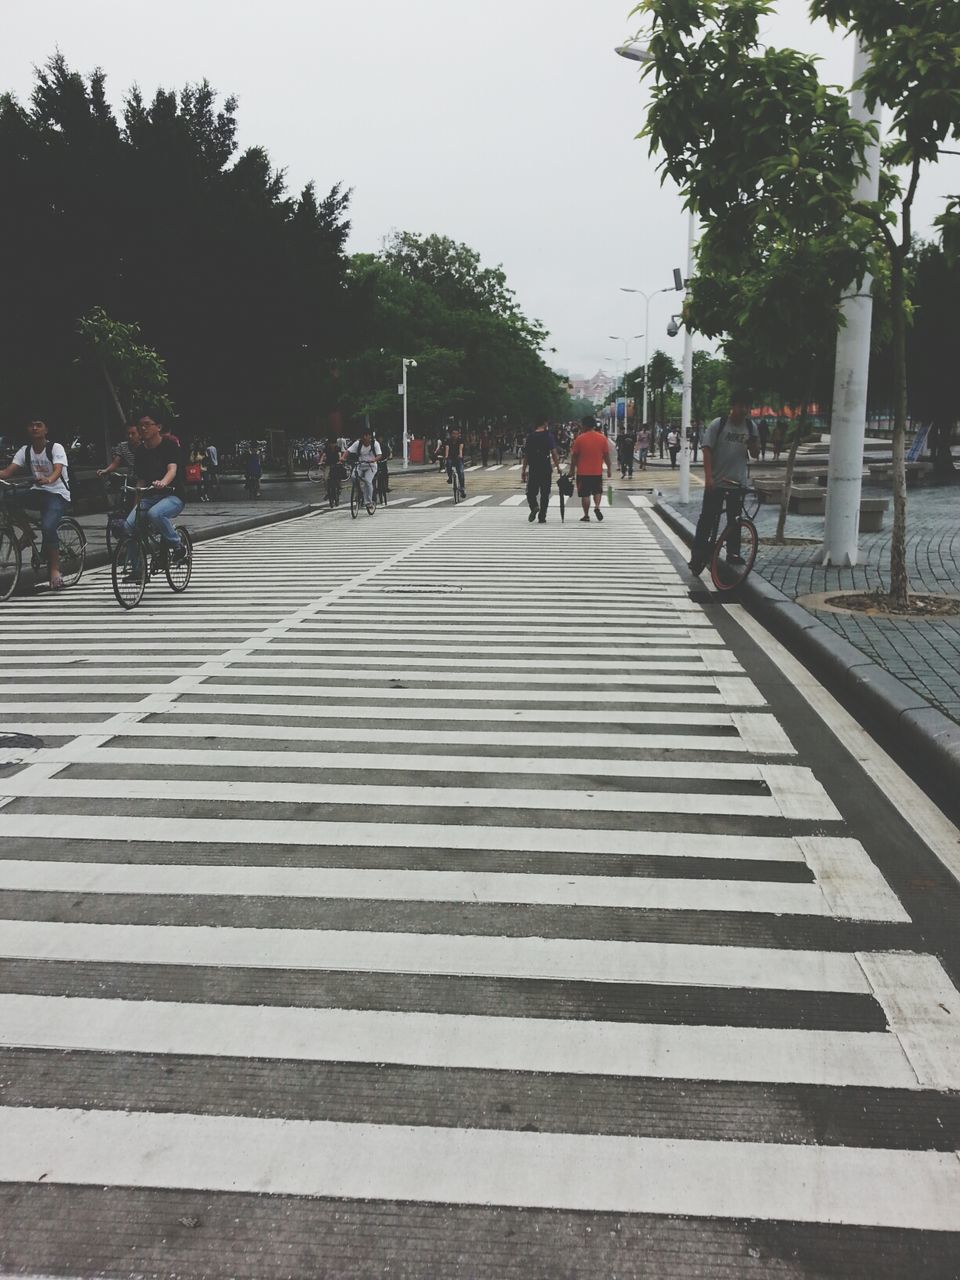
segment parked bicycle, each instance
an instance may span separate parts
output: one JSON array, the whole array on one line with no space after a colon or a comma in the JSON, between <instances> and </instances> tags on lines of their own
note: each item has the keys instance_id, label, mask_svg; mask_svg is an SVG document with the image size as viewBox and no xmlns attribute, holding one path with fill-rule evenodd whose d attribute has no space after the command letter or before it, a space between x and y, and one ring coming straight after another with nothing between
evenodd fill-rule
<instances>
[{"instance_id":1,"label":"parked bicycle","mask_svg":"<svg viewBox=\"0 0 960 1280\"><path fill-rule=\"evenodd\" d=\"M125 535L118 541L113 554L111 569L112 585L115 597L121 606L128 610L136 607L141 602L149 579L164 572L171 590L179 593L186 590L192 574L193 547L189 531L183 526L176 526L176 530L186 550L185 558L175 560L171 558L171 552L159 531L149 523L146 514L140 509L140 496L146 494L155 494L156 490L150 487L142 488L125 483L124 492L136 500L136 515L132 533L125 525Z\"/></svg>"},{"instance_id":2,"label":"parked bicycle","mask_svg":"<svg viewBox=\"0 0 960 1280\"><path fill-rule=\"evenodd\" d=\"M36 536L40 522L24 509L16 512L23 522L12 520L9 499L12 492L25 487L0 479L0 602L7 600L17 589L23 569L23 553L29 545L31 565L36 583L42 581L50 571ZM80 525L72 517L63 516L57 527L60 572L64 587L75 585L81 578L85 567L86 537ZM29 542L21 546L28 534Z\"/></svg>"},{"instance_id":3,"label":"parked bicycle","mask_svg":"<svg viewBox=\"0 0 960 1280\"><path fill-rule=\"evenodd\" d=\"M713 584L718 592L729 593L741 586L753 568L759 545L759 535L754 521L762 500L758 491L750 487L731 487L724 508L719 509L711 532L709 566ZM730 498L741 500L732 504L732 515ZM721 532L720 525L725 516L726 522Z\"/></svg>"}]
</instances>

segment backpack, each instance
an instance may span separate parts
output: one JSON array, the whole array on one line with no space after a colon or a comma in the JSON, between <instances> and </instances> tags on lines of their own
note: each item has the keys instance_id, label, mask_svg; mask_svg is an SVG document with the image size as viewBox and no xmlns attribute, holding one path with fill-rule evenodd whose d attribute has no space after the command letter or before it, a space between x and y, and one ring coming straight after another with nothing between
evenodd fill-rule
<instances>
[{"instance_id":1,"label":"backpack","mask_svg":"<svg viewBox=\"0 0 960 1280\"><path fill-rule=\"evenodd\" d=\"M69 493L70 491L70 484L68 474L68 463L61 464L61 470L60 479ZM53 443L48 440L46 443L43 451L50 462L51 466L55 465L53 459ZM29 442L24 448L24 456L26 469L30 470L29 460L33 447Z\"/></svg>"}]
</instances>

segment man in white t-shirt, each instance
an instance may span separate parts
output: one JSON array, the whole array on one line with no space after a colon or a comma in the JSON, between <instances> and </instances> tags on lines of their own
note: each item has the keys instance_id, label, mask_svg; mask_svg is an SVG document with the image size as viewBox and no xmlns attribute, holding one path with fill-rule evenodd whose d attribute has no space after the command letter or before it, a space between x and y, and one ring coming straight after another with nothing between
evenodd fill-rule
<instances>
[{"instance_id":1,"label":"man in white t-shirt","mask_svg":"<svg viewBox=\"0 0 960 1280\"><path fill-rule=\"evenodd\" d=\"M0 478L5 480L22 471L31 471L34 483L30 490L15 496L15 506L40 511L43 550L49 563L51 588L57 590L64 586L59 570L59 555L58 526L69 505L70 497L67 454L61 444L48 442L47 425L36 419L28 425L29 443L17 452L10 466L0 471ZM24 545L32 538L28 523L23 517Z\"/></svg>"},{"instance_id":2,"label":"man in white t-shirt","mask_svg":"<svg viewBox=\"0 0 960 1280\"><path fill-rule=\"evenodd\" d=\"M341 459L342 464L356 464L359 477L368 514L372 515L376 509L374 501L374 483L382 453L379 443L374 440L372 431L365 427L356 441L345 450Z\"/></svg>"}]
</instances>

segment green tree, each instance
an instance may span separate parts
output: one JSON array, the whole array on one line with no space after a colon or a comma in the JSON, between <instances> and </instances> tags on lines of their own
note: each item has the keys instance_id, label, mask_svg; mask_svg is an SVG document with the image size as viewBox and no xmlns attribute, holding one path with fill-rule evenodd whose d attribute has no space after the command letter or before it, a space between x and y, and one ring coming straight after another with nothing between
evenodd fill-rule
<instances>
[{"instance_id":1,"label":"green tree","mask_svg":"<svg viewBox=\"0 0 960 1280\"><path fill-rule=\"evenodd\" d=\"M681 372L677 365L666 353L659 349L650 356L648 363L648 372L654 419L661 422L666 421L666 400L668 393L674 389L681 380ZM659 412L656 410L659 397Z\"/></svg>"},{"instance_id":2,"label":"green tree","mask_svg":"<svg viewBox=\"0 0 960 1280\"><path fill-rule=\"evenodd\" d=\"M145 412L164 415L165 419L171 418L176 411L168 393L169 378L164 362L157 352L139 342L140 330L138 324L124 324L111 319L101 307L95 307L78 321L77 329L86 346L89 358L103 382L110 408L115 411L115 426L121 426ZM108 454L110 446L110 428L105 424L105 443ZM78 356L78 364L85 358Z\"/></svg>"}]
</instances>

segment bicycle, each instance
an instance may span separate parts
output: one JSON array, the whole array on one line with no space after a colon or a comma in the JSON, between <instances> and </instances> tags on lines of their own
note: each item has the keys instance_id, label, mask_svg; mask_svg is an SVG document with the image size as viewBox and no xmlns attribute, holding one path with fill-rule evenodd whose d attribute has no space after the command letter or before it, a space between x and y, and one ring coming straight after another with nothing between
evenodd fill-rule
<instances>
[{"instance_id":1,"label":"bicycle","mask_svg":"<svg viewBox=\"0 0 960 1280\"><path fill-rule=\"evenodd\" d=\"M9 494L27 487L0 480L0 495L4 499L0 505L0 602L7 600L15 591L21 578L25 546L21 546L21 539L29 533L31 564L35 580L39 582L48 568L35 534L40 522L24 509L21 514L26 518L26 525L20 526L13 522L8 504ZM58 537L60 574L65 588L78 583L85 569L86 537L80 525L71 517L65 516L60 519L57 531Z\"/></svg>"},{"instance_id":2,"label":"bicycle","mask_svg":"<svg viewBox=\"0 0 960 1280\"><path fill-rule=\"evenodd\" d=\"M356 519L361 509L366 506L360 475L360 468L358 464L352 468L351 475L352 479L351 484L350 504L351 518ZM372 506L368 508L368 514L373 515L376 510L376 501Z\"/></svg>"},{"instance_id":3,"label":"bicycle","mask_svg":"<svg viewBox=\"0 0 960 1280\"><path fill-rule=\"evenodd\" d=\"M177 561L171 561L168 548L159 531L150 526L140 506L141 495L157 493L153 487L143 488L125 483L123 492L136 494L136 515L132 534L127 527L125 535L116 545L111 562L111 576L113 591L118 603L127 610L135 608L141 602L149 579L164 571L170 588L177 593L185 592L192 574L193 547L189 531L182 525L174 526L186 550L186 557Z\"/></svg>"},{"instance_id":4,"label":"bicycle","mask_svg":"<svg viewBox=\"0 0 960 1280\"><path fill-rule=\"evenodd\" d=\"M759 535L754 521L762 501L760 493L752 487L731 486L728 492L740 495L740 513L732 520L727 502L718 511L711 533L710 542L711 549L708 563L714 587L718 592L729 593L741 586L751 571L755 562L759 544ZM726 524L720 533L720 521L726 514Z\"/></svg>"},{"instance_id":5,"label":"bicycle","mask_svg":"<svg viewBox=\"0 0 960 1280\"><path fill-rule=\"evenodd\" d=\"M108 509L105 535L107 552L111 557L117 544L126 534L126 517L130 510L129 491L129 482L125 476L112 475L103 478L110 504Z\"/></svg>"},{"instance_id":6,"label":"bicycle","mask_svg":"<svg viewBox=\"0 0 960 1280\"><path fill-rule=\"evenodd\" d=\"M452 483L453 491L453 501L455 506L465 499L466 495L461 477L462 473L459 467L455 462L448 462L447 467L448 480Z\"/></svg>"}]
</instances>

